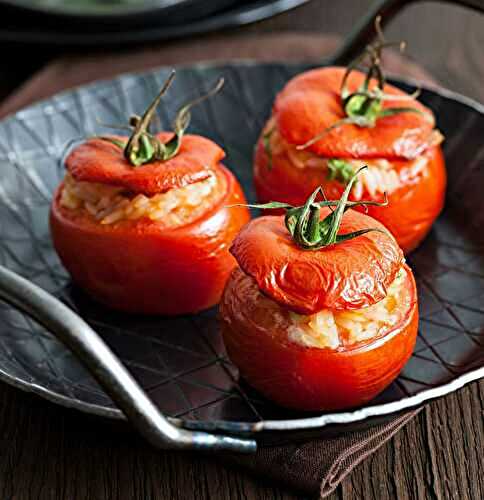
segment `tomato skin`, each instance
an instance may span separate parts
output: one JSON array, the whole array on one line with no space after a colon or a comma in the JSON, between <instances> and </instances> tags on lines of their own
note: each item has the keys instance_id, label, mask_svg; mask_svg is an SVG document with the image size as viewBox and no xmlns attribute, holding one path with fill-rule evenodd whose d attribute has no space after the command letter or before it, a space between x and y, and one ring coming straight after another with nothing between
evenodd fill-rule
<instances>
[{"instance_id":1,"label":"tomato skin","mask_svg":"<svg viewBox=\"0 0 484 500\"><path fill-rule=\"evenodd\" d=\"M226 208L229 204L246 203L241 187L231 172L221 165L220 169L227 178L227 193L218 204L203 217L189 224L171 229L160 229L155 222L145 219L126 221L119 225L102 225L81 214L76 214L60 205L59 201L61 185L56 191L51 208L50 219L51 232L55 249L75 282L100 302L112 308L128 312L170 315L190 313L210 307L219 302L227 278L236 264L235 260L227 250L239 229L251 219L248 210L244 207Z\"/></svg>"},{"instance_id":2,"label":"tomato skin","mask_svg":"<svg viewBox=\"0 0 484 500\"><path fill-rule=\"evenodd\" d=\"M383 108L396 107L412 107L421 113L407 112L380 118L375 127L362 127L352 124L341 125L331 130L307 149L318 155L333 158L414 158L428 148L435 123L433 113L421 103L414 99L408 101L408 94L387 83L384 89L385 94L390 94L397 100L383 101ZM341 85L347 68L337 67L323 67L304 72L291 79L277 96L274 105L274 113L280 133L290 144L304 144L320 134L325 130L346 117L341 98ZM348 91L355 92L361 86L366 76L361 71L352 71L347 80Z\"/></svg>"},{"instance_id":3,"label":"tomato skin","mask_svg":"<svg viewBox=\"0 0 484 500\"><path fill-rule=\"evenodd\" d=\"M133 192L140 193L150 196L206 179L219 164L225 155L224 151L212 141L202 136L187 134L183 137L179 152L171 159L164 161L155 161L144 164L142 168L135 168L125 159L123 150L108 141L98 138L90 138L76 147L70 152L65 161L66 168L76 180L81 181L100 183L121 187ZM173 133L161 132L156 135L164 143L172 137ZM110 136L122 141L128 141L128 137L116 136Z\"/></svg>"},{"instance_id":4,"label":"tomato skin","mask_svg":"<svg viewBox=\"0 0 484 500\"><path fill-rule=\"evenodd\" d=\"M391 285L404 262L404 256L396 241L382 225L372 218L353 210L348 210L343 216L339 229L339 234L346 234L370 228L380 229L372 231L340 244L330 245L315 251L303 250L296 244L285 225L283 216L265 216L254 219L242 229L234 240L230 250L236 259L241 269L255 280L259 289L265 294L283 306L295 312L306 315L318 312L322 309L343 310L352 310L366 307L382 300L387 294L387 288ZM330 215L330 209L325 207L321 209L320 218Z\"/></svg>"},{"instance_id":5,"label":"tomato skin","mask_svg":"<svg viewBox=\"0 0 484 500\"><path fill-rule=\"evenodd\" d=\"M223 295L220 307L223 337L229 357L239 369L242 376L255 388L277 404L290 408L307 411L333 410L354 407L368 402L387 387L397 376L411 355L415 344L418 327L418 308L415 281L409 268L405 266L407 274L407 286L411 287L413 300L403 322L380 338L348 348L337 349L306 347L290 341L280 321L276 322L270 305L262 294L256 296L248 294L243 282L246 277L239 268L232 272Z\"/></svg>"},{"instance_id":6,"label":"tomato skin","mask_svg":"<svg viewBox=\"0 0 484 500\"><path fill-rule=\"evenodd\" d=\"M389 207L369 207L368 213L381 222L392 232L405 253L412 251L425 237L444 204L446 181L446 172L441 148L434 145L436 140L435 121L432 111L414 99L408 100L409 96L401 90L391 85L386 85L384 91L397 99L384 101L383 108L394 107L411 107L421 112L406 112L378 119L375 127L361 127L351 124L345 124L331 129L319 140L308 147L307 151L322 158L353 159L386 159L397 169L406 167L404 162L425 154L429 161L424 171L415 178L403 182L402 186L389 194ZM341 84L347 69L339 67L325 67L306 71L291 79L276 97L270 122L262 134L275 127L281 138L290 146L302 145L346 117L341 98ZM301 168L292 164L287 154L283 152L272 154L270 169L262 135L256 147L254 163L254 182L260 202L284 201L294 205L302 205L317 186L324 186L327 197L337 199L343 191L343 186L335 181L327 181L325 169L311 168ZM352 71L346 82L349 92L357 91L366 76L359 71ZM364 192L362 198L382 201L382 196L375 198Z\"/></svg>"},{"instance_id":7,"label":"tomato skin","mask_svg":"<svg viewBox=\"0 0 484 500\"><path fill-rule=\"evenodd\" d=\"M444 205L446 182L446 172L443 154L440 146L435 146L422 153L428 158L428 163L416 180L406 183L388 195L389 205L384 207L368 207L368 214L379 221L390 230L405 253L409 253L418 246L427 234ZM261 138L256 146L254 162L254 181L258 199L262 203L275 200L298 206L303 204L317 186L322 186L328 199L339 199L345 187L340 183L328 180L326 170L311 168L303 169L293 166L286 154L273 155L269 169L267 154ZM397 170L405 165L405 161L389 160ZM364 193L362 197L366 200L372 199L369 193ZM382 196L372 197L377 201L382 201ZM363 207L357 210L364 211Z\"/></svg>"}]
</instances>

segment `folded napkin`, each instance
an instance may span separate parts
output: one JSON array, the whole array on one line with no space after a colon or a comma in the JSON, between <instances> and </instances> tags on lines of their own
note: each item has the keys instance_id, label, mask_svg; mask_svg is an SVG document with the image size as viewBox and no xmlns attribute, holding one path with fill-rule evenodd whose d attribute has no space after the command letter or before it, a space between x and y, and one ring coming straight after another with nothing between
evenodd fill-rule
<instances>
[{"instance_id":1,"label":"folded napkin","mask_svg":"<svg viewBox=\"0 0 484 500\"><path fill-rule=\"evenodd\" d=\"M133 51L102 52L80 55L69 55L53 61L24 84L0 105L0 116L5 116L37 100L48 97L57 92L94 80L107 78L122 73L169 65L185 64L203 60L225 60L247 58L262 60L321 60L334 51L338 44L338 38L311 34L284 33L254 36L206 37L202 39L156 45ZM288 445L263 447L253 456L231 456L230 461L268 479L284 483L295 489L325 497L330 494L353 468L387 441L420 411L414 410L392 418L387 422L369 429L346 434L341 437ZM389 53L385 60L385 67L391 74L401 74L429 83L436 83L421 68L396 54Z\"/></svg>"},{"instance_id":2,"label":"folded napkin","mask_svg":"<svg viewBox=\"0 0 484 500\"><path fill-rule=\"evenodd\" d=\"M284 484L296 490L313 494L319 494L320 498L325 498L335 490L339 484L353 469L357 465L379 448L420 412L422 407L392 418L384 424L375 426L363 431L350 432L339 437L279 446L271 446L260 448L256 454L252 456L239 455L230 457L231 462L244 467L258 477L274 480L279 484Z\"/></svg>"}]
</instances>

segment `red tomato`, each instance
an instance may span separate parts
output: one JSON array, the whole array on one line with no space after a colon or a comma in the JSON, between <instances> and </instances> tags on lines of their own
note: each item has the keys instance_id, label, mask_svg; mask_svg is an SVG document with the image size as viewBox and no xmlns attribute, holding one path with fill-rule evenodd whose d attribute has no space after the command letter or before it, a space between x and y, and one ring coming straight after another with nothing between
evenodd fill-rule
<instances>
[{"instance_id":1,"label":"red tomato","mask_svg":"<svg viewBox=\"0 0 484 500\"><path fill-rule=\"evenodd\" d=\"M145 164L141 167L134 167L127 162L121 149L117 146L105 140L94 138L89 139L74 149L68 156L66 160L66 168L76 180L89 182L104 183L109 185L123 187L133 192L145 194L149 196L164 192L170 189L182 187L209 177L211 169L216 168L225 155L224 151L216 144L208 139L197 135L185 134L180 149L176 156L167 161L155 161ZM156 135L163 142L167 142L174 134L166 132L162 132ZM127 140L127 138L112 136L118 139Z\"/></svg>"},{"instance_id":2,"label":"red tomato","mask_svg":"<svg viewBox=\"0 0 484 500\"><path fill-rule=\"evenodd\" d=\"M369 207L368 213L381 222L392 232L406 254L414 249L426 235L443 207L446 187L446 172L441 146L431 146L434 122L432 113L415 100L410 103L392 101L384 105L417 107L425 114L408 113L379 119L375 128L364 128L353 125L346 125L336 128L306 150L321 158L358 159L387 159L399 176L399 187L389 193L389 207ZM324 68L307 72L293 79L279 95L274 106L273 119L278 132L289 148L304 143L343 117L339 93L339 86L344 73L343 68ZM339 198L344 188L340 182L328 180L328 172L326 168L303 167L297 166L285 150L271 152L269 160L262 136L256 147L254 163L254 181L259 201L266 202L273 200L284 201L294 205L302 205L313 190L321 185L329 198ZM404 176L405 169L409 169L415 156L426 156L427 165L415 176ZM354 71L350 78L350 88L354 88L362 82L363 74ZM382 194L372 195L365 189L361 198L368 200L382 201ZM402 91L388 85L385 92L397 95L405 95Z\"/></svg>"},{"instance_id":3,"label":"red tomato","mask_svg":"<svg viewBox=\"0 0 484 500\"><path fill-rule=\"evenodd\" d=\"M212 306L218 302L229 274L236 264L228 249L235 235L251 217L245 207L227 208L228 205L246 203L241 187L231 172L218 163L224 152L211 141L193 136L185 136L179 153L171 160L149 164L134 168L125 164L120 148L104 141L89 141L72 153L66 161L67 168L75 179L124 187L135 193L141 192L149 195L187 185L215 174L223 188L213 205L195 220L187 224L171 228L163 223L143 218L102 225L84 211L65 208L60 202L62 183L56 191L51 208L50 220L53 243L63 263L75 282L96 299L110 307L129 312L172 315L195 312ZM200 154L196 163L192 163L194 151Z\"/></svg>"},{"instance_id":4,"label":"red tomato","mask_svg":"<svg viewBox=\"0 0 484 500\"><path fill-rule=\"evenodd\" d=\"M359 309L374 304L385 297L387 288L395 278L404 261L403 253L394 239L382 225L370 217L354 210L348 210L341 221L339 234L346 234L368 228L376 228L382 231L372 231L341 244L327 246L315 251L304 251L294 242L284 223L283 216L266 216L255 219L244 227L234 241L231 251L243 271L255 279L260 290L280 304L296 312L303 314L312 314L324 309L342 310ZM322 208L321 219L330 213L330 208Z\"/></svg>"},{"instance_id":5,"label":"red tomato","mask_svg":"<svg viewBox=\"0 0 484 500\"><path fill-rule=\"evenodd\" d=\"M389 204L385 207L368 207L367 213L379 221L390 230L405 253L408 253L417 247L427 234L445 204L446 173L443 155L440 146L430 148L424 154L428 160L427 164L416 178L405 183L388 195ZM302 205L317 186L322 186L328 199L339 199L344 189L343 183L328 180L327 171L323 169L294 167L286 155L272 155L272 166L268 169L268 158L263 144L260 140L256 148L254 168L254 181L258 198L261 203L275 200L289 203L296 206ZM391 163L398 173L405 168L410 162L393 160ZM361 198L366 200L383 201L383 195L372 196L365 190ZM354 196L350 194L349 199L354 200Z\"/></svg>"},{"instance_id":6,"label":"red tomato","mask_svg":"<svg viewBox=\"0 0 484 500\"><path fill-rule=\"evenodd\" d=\"M340 235L369 228L379 229L340 243L313 250L304 250L296 244L286 227L282 216L266 216L253 220L245 226L235 239L231 249L240 267L233 271L225 289L220 306L223 336L229 357L249 383L269 398L284 406L305 410L337 409L360 405L370 400L392 382L411 355L417 335L418 315L416 285L411 271L404 263L403 255L394 238L373 218L349 209L343 217L338 231ZM294 324L293 312L307 316L327 309L335 315L357 309L360 318L365 308L386 299L388 288L403 268L403 284L396 297L391 299L393 324L370 339L350 341L351 326L338 330L339 345L335 347L310 347L296 341L290 336L289 327ZM321 219L330 213L328 208L321 210Z\"/></svg>"},{"instance_id":7,"label":"red tomato","mask_svg":"<svg viewBox=\"0 0 484 500\"><path fill-rule=\"evenodd\" d=\"M431 141L435 122L432 112L416 100L403 100L409 95L388 83L384 88L384 93L396 96L402 96L402 100L384 101L383 107L414 107L422 113L403 113L378 119L376 127L361 127L351 124L345 124L334 129L307 149L318 155L330 158L386 158L391 159L414 158L426 149ZM328 67L307 71L293 78L277 96L274 106L274 113L279 131L289 143L298 145L305 143L345 117L341 102L340 89L346 68ZM363 82L366 75L358 71L353 71L346 82L350 93L355 92Z\"/></svg>"},{"instance_id":8,"label":"red tomato","mask_svg":"<svg viewBox=\"0 0 484 500\"><path fill-rule=\"evenodd\" d=\"M378 338L338 349L306 347L289 340L287 330L289 325L287 316L281 313L281 306L270 300L254 287L254 281L239 269L234 270L227 284L220 306L223 336L228 355L248 382L268 398L285 407L309 411L332 410L358 406L371 400L395 379L413 351L418 327L418 309L415 282L409 268L405 266L405 286L411 298L405 311L401 311L402 321Z\"/></svg>"}]
</instances>

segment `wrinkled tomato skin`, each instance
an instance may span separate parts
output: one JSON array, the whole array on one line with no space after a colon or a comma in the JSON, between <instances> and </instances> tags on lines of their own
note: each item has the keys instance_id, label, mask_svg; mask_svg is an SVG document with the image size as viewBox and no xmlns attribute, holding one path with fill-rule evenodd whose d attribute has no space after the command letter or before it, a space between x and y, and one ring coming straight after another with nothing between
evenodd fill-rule
<instances>
[{"instance_id":1,"label":"wrinkled tomato skin","mask_svg":"<svg viewBox=\"0 0 484 500\"><path fill-rule=\"evenodd\" d=\"M323 309L340 310L357 310L374 304L386 297L388 288L394 280L404 262L404 254L393 237L377 220L354 210L347 210L341 221L338 234L348 234L373 227L379 231L371 231L340 244L330 245L315 251L302 250L292 237L286 227L283 216L264 216L256 218L242 228L229 250L236 259L241 270L254 279L260 291L285 308L304 315L315 314ZM322 207L320 214L321 219L330 215L330 208Z\"/></svg>"},{"instance_id":2,"label":"wrinkled tomato skin","mask_svg":"<svg viewBox=\"0 0 484 500\"><path fill-rule=\"evenodd\" d=\"M415 344L418 326L418 309L415 282L411 272L407 267L407 286L411 287L413 299L402 322L393 329L378 339L351 347L338 349L305 347L290 341L287 336L287 331L274 321L263 295L259 294L260 300L248 298L243 283L243 272L239 269L234 270L227 284L220 306L223 337L229 357L249 384L271 400L284 407L306 411L334 410L355 407L368 402L385 389L397 376L411 355Z\"/></svg>"},{"instance_id":3,"label":"wrinkled tomato skin","mask_svg":"<svg viewBox=\"0 0 484 500\"><path fill-rule=\"evenodd\" d=\"M114 309L135 313L170 315L191 313L205 309L218 303L226 281L236 263L228 251L230 244L241 227L249 221L250 215L245 207L226 208L230 204L247 203L241 188L234 176L224 167L220 166L227 179L227 193L216 206L201 218L187 225L171 229L160 229L155 222L145 219L113 225L101 225L86 216L62 207L59 202L61 186L57 190L51 207L50 222L53 244L62 262L76 283L98 301Z\"/></svg>"},{"instance_id":4,"label":"wrinkled tomato skin","mask_svg":"<svg viewBox=\"0 0 484 500\"><path fill-rule=\"evenodd\" d=\"M195 182L201 181L209 177L211 170L216 169L225 155L224 151L212 141L201 136L186 134L183 138L180 148L177 154L169 160L161 161L151 161L143 165L142 169L134 168L127 162L122 149L110 142L97 137L88 139L72 149L65 161L66 170L78 181L100 183L120 187L132 192L144 194L149 197L176 188L180 188ZM173 133L161 132L156 135L164 143L172 137ZM111 136L122 142L128 141L128 137L118 136Z\"/></svg>"},{"instance_id":5,"label":"wrinkled tomato skin","mask_svg":"<svg viewBox=\"0 0 484 500\"><path fill-rule=\"evenodd\" d=\"M384 207L368 207L368 214L378 220L390 230L405 253L409 253L417 247L427 234L444 205L446 182L446 172L443 154L440 146L435 146L423 153L428 159L428 163L416 180L410 181L388 195L389 204ZM328 180L326 171L314 168L303 169L293 166L285 154L273 155L270 167L262 139L256 146L254 165L254 182L258 199L262 203L276 200L298 206L303 204L316 187L323 186L326 196L330 199L339 199L345 187L340 183ZM397 170L405 163L397 160L389 160ZM365 192L362 197L367 200L372 198ZM377 201L383 201L383 196L373 197ZM365 210L361 207L357 207L361 211Z\"/></svg>"},{"instance_id":6,"label":"wrinkled tomato skin","mask_svg":"<svg viewBox=\"0 0 484 500\"><path fill-rule=\"evenodd\" d=\"M431 145L435 119L431 110L415 99L410 99L407 93L387 83L383 90L385 94L392 95L392 99L383 99L382 109L410 107L420 112L405 112L379 118L375 127L363 127L353 124L341 124L335 128L334 125L347 117L342 105L341 88L347 69L342 67L324 67L314 69L301 73L290 80L276 97L273 108L279 132L291 144L304 144L325 130L326 134L308 147L308 151L327 158L385 158L390 159L415 158ZM347 89L350 93L357 92L366 79L366 75L354 69L348 76L346 80ZM373 80L370 84L370 88L377 82Z\"/></svg>"}]
</instances>

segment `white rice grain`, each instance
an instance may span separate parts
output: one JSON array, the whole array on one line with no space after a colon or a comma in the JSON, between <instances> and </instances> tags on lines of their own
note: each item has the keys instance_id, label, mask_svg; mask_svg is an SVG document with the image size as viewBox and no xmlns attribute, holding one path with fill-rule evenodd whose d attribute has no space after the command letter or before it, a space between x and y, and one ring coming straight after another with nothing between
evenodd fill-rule
<instances>
[{"instance_id":1,"label":"white rice grain","mask_svg":"<svg viewBox=\"0 0 484 500\"><path fill-rule=\"evenodd\" d=\"M153 221L163 220L167 225L174 226L180 225L194 219L197 215L205 210L210 198L214 193L217 187L217 177L213 175L203 181L188 185L182 188L174 189L149 197L143 194L130 195L121 188L102 184L76 181L68 172L65 178L60 200L62 206L71 210L84 211L102 224L109 225L124 220L135 220L145 217Z\"/></svg>"},{"instance_id":2,"label":"white rice grain","mask_svg":"<svg viewBox=\"0 0 484 500\"><path fill-rule=\"evenodd\" d=\"M427 157L423 155L410 162L408 166L397 171L387 159L382 158L363 160L343 159L353 167L354 172L364 166L369 167L361 172L353 188L352 198L357 201L362 199L366 193L373 197L385 193L390 194L423 173L428 161ZM270 141L271 152L273 156L285 154L294 167L302 170L307 168L314 169L328 170L328 158L321 157L307 150L298 150L295 145L289 143L283 139L275 125L273 117L267 124L264 131L272 130Z\"/></svg>"},{"instance_id":3,"label":"white rice grain","mask_svg":"<svg viewBox=\"0 0 484 500\"><path fill-rule=\"evenodd\" d=\"M347 344L352 344L373 338L396 325L401 318L397 312L397 307L403 293L405 272L401 270L388 290L387 296L381 301L369 307L357 310L347 311L332 311L325 309L312 315L301 315L294 313L290 313L291 324L288 329L288 337L294 342L304 346L324 348L336 348L340 346L344 337Z\"/></svg>"}]
</instances>

